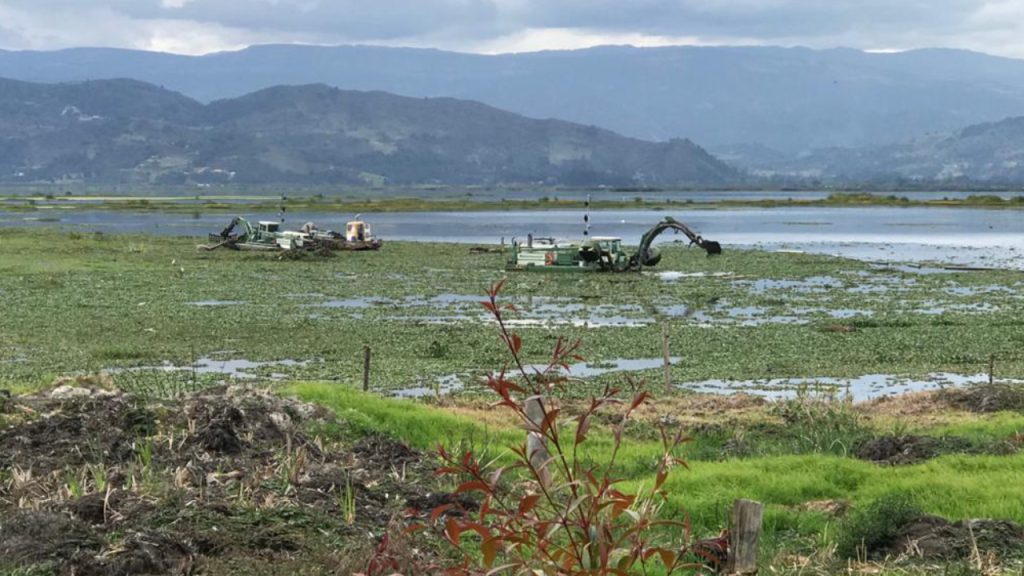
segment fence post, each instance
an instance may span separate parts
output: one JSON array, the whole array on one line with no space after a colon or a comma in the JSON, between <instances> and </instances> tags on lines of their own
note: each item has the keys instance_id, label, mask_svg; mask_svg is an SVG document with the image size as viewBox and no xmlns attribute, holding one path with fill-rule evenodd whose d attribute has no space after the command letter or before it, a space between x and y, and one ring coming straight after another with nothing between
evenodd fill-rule
<instances>
[{"instance_id":1,"label":"fence post","mask_svg":"<svg viewBox=\"0 0 1024 576\"><path fill-rule=\"evenodd\" d=\"M988 370L988 381L989 385L994 384L994 363L995 357L994 353L989 355Z\"/></svg>"},{"instance_id":2,"label":"fence post","mask_svg":"<svg viewBox=\"0 0 1024 576\"><path fill-rule=\"evenodd\" d=\"M758 570L758 541L762 526L763 504L759 502L743 499L739 499L734 502L731 521L729 560L727 564L727 574L744 575L756 574Z\"/></svg>"},{"instance_id":3,"label":"fence post","mask_svg":"<svg viewBox=\"0 0 1024 576\"><path fill-rule=\"evenodd\" d=\"M662 323L662 346L664 369L665 393L667 394L671 393L672 386L671 375L671 364L669 350L669 332L667 323Z\"/></svg>"},{"instance_id":4,"label":"fence post","mask_svg":"<svg viewBox=\"0 0 1024 576\"><path fill-rule=\"evenodd\" d=\"M364 392L369 390L370 365L371 361L371 349L368 345L363 347L363 379L362 383Z\"/></svg>"}]
</instances>

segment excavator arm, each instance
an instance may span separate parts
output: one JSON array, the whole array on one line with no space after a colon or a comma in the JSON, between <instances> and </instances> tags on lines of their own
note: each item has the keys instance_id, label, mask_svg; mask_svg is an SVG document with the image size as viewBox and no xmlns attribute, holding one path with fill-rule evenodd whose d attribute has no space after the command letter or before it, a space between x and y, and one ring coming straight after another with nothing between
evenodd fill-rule
<instances>
[{"instance_id":1,"label":"excavator arm","mask_svg":"<svg viewBox=\"0 0 1024 576\"><path fill-rule=\"evenodd\" d=\"M234 217L227 227L222 230L219 235L221 238L226 240L230 238L232 233L235 229L237 227L241 226L243 232L237 236L241 239L247 237L251 237L253 232L251 224L243 218L239 217Z\"/></svg>"},{"instance_id":2,"label":"excavator arm","mask_svg":"<svg viewBox=\"0 0 1024 576\"><path fill-rule=\"evenodd\" d=\"M670 229L682 233L687 236L691 244L696 244L707 252L708 256L722 254L721 245L715 241L706 240L686 225L671 217L667 217L642 235L639 247L636 253L629 258L629 269L638 269L644 266L654 266L660 261L660 254L652 253L651 249L654 241L662 232Z\"/></svg>"}]
</instances>

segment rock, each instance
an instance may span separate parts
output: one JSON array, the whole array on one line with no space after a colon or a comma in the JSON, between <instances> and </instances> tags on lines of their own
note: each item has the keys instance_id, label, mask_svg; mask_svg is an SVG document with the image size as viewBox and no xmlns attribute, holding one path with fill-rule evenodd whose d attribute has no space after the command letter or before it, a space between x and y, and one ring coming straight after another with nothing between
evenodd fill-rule
<instances>
[{"instance_id":1,"label":"rock","mask_svg":"<svg viewBox=\"0 0 1024 576\"><path fill-rule=\"evenodd\" d=\"M287 413L281 412L274 412L269 414L269 419L278 430L284 432L293 428L293 422L291 418Z\"/></svg>"},{"instance_id":2,"label":"rock","mask_svg":"<svg viewBox=\"0 0 1024 576\"><path fill-rule=\"evenodd\" d=\"M49 397L56 399L62 399L91 396L93 393L90 389L64 384L55 388L49 392Z\"/></svg>"},{"instance_id":3,"label":"rock","mask_svg":"<svg viewBox=\"0 0 1024 576\"><path fill-rule=\"evenodd\" d=\"M828 516L837 517L845 515L850 510L850 503L845 500L817 500L815 501L809 501L802 504L797 507L799 510L817 512L823 513Z\"/></svg>"}]
</instances>

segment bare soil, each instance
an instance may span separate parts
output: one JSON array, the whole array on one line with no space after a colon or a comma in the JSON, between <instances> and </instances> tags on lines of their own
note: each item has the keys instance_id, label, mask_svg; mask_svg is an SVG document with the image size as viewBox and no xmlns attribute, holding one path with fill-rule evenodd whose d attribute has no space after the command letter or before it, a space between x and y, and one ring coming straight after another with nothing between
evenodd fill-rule
<instances>
[{"instance_id":1,"label":"bare soil","mask_svg":"<svg viewBox=\"0 0 1024 576\"><path fill-rule=\"evenodd\" d=\"M989 413L1003 411L1024 411L1024 386L998 383L943 390L939 393L941 399L952 407L975 413Z\"/></svg>"},{"instance_id":2,"label":"bare soil","mask_svg":"<svg viewBox=\"0 0 1024 576\"><path fill-rule=\"evenodd\" d=\"M907 523L887 546L872 552L878 556L905 556L930 560L961 560L993 553L1000 557L1018 556L1024 553L1024 526L1011 521L984 519L963 520L954 522L935 516L927 515Z\"/></svg>"},{"instance_id":3,"label":"bare soil","mask_svg":"<svg viewBox=\"0 0 1024 576\"><path fill-rule=\"evenodd\" d=\"M10 398L3 406L0 434L0 570L29 569L65 574L125 574L260 573L350 573L357 570L390 520L409 508L426 509L453 498L435 486L433 459L392 439L370 436L353 444L314 436L327 425L342 430L345 425L321 408L252 388L222 387L172 401L146 401L100 388L61 386L41 394Z\"/></svg>"},{"instance_id":4,"label":"bare soil","mask_svg":"<svg viewBox=\"0 0 1024 576\"><path fill-rule=\"evenodd\" d=\"M917 463L935 457L940 453L938 439L930 437L911 435L903 436L885 436L874 438L863 443L856 451L856 456L861 459L881 464L897 465Z\"/></svg>"}]
</instances>

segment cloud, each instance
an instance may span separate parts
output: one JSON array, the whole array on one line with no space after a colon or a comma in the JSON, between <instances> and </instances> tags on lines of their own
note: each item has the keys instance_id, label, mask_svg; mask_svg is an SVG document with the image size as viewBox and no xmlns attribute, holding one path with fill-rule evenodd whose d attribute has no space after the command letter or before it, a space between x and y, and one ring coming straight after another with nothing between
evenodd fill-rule
<instances>
[{"instance_id":1,"label":"cloud","mask_svg":"<svg viewBox=\"0 0 1024 576\"><path fill-rule=\"evenodd\" d=\"M610 43L650 46L673 44L772 44L820 47L844 46L876 50L942 46L966 48L1024 58L1024 3L1020 0L361 0L94 0L4 0L0 5L0 47L46 49L91 45L152 49L196 54L260 43L356 43L421 46L481 52L493 52L582 47Z\"/></svg>"}]
</instances>

